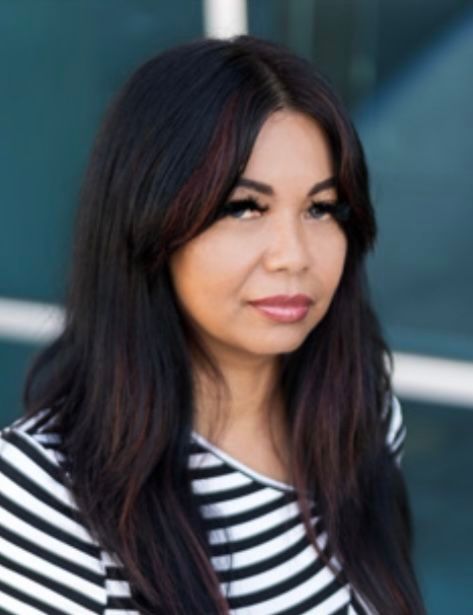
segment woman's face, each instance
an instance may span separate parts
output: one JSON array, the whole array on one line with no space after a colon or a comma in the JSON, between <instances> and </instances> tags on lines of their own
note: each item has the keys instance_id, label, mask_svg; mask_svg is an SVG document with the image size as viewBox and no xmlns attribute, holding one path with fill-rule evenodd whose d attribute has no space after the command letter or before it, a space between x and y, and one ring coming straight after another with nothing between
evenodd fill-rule
<instances>
[{"instance_id":1,"label":"woman's face","mask_svg":"<svg viewBox=\"0 0 473 615\"><path fill-rule=\"evenodd\" d=\"M321 214L312 204L337 201L336 188L330 185L314 191L314 186L332 177L330 150L322 131L312 119L298 112L284 110L273 113L262 126L247 165L228 201L251 199L266 209L262 212L249 209L246 204L221 217L210 227L180 248L171 256L170 265L171 276L181 308L201 335L206 346L217 354L230 351L247 357L278 354L294 351L321 320L329 307L342 275L347 247L346 236L330 213ZM250 303L268 296L306 294L313 302L303 318L288 323L275 320Z\"/></svg>"}]
</instances>

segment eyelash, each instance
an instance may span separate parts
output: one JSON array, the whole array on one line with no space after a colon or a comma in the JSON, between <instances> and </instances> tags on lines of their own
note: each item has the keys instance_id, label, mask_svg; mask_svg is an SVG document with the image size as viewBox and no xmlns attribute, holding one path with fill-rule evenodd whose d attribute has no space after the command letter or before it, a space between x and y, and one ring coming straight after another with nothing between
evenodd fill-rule
<instances>
[{"instance_id":1,"label":"eyelash","mask_svg":"<svg viewBox=\"0 0 473 615\"><path fill-rule=\"evenodd\" d=\"M239 211L251 210L252 211L264 212L268 210L268 207L260 205L254 198L246 198L227 202L222 208L220 212L220 217L224 217ZM313 202L309 209L317 208L321 214L328 213L340 221L348 219L349 213L349 206L345 203ZM321 218L314 217L315 221Z\"/></svg>"}]
</instances>

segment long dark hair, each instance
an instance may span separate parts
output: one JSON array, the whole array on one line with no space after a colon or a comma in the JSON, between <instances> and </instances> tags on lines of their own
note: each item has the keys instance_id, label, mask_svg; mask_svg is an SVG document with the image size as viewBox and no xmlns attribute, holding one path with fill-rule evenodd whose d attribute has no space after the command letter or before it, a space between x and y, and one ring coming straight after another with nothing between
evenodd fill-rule
<instances>
[{"instance_id":1,"label":"long dark hair","mask_svg":"<svg viewBox=\"0 0 473 615\"><path fill-rule=\"evenodd\" d=\"M261 126L271 113L282 108L296 110L316 120L330 144L339 198L350 204L350 217L341 223L349 244L342 278L326 315L297 350L281 357L281 381L293 456L292 471L306 528L317 549L305 494L312 493L320 506L332 547L351 583L363 598L380 613L415 615L425 613L411 563L411 525L407 494L402 476L385 443L387 426L380 413L391 393L392 357L370 303L364 259L375 243L376 222L369 194L368 173L361 144L346 111L327 80L311 64L280 45L245 35L226 40L202 39L169 50L149 60L134 73L111 105L96 140L81 193L63 334L39 354L30 369L23 392L26 417L48 407L61 435L73 494L90 529L104 547L117 555L126 569L136 604L143 612L175 614L226 613L228 608L210 561L206 533L191 491L187 462L194 410L191 348L197 348L219 382L223 378L178 308L168 268L169 254L212 224L245 166Z\"/></svg>"}]
</instances>

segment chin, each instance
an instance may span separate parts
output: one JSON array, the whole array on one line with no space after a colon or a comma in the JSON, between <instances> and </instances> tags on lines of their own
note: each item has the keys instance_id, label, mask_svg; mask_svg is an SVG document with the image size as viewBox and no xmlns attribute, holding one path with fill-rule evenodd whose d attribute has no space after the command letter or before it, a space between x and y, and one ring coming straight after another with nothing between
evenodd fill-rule
<instances>
[{"instance_id":1,"label":"chin","mask_svg":"<svg viewBox=\"0 0 473 615\"><path fill-rule=\"evenodd\" d=\"M250 352L261 355L275 355L292 352L298 349L303 344L309 333L308 331L304 335L300 334L289 336L285 339L279 339L277 334L273 333L272 339L255 344L255 340L250 344L247 347Z\"/></svg>"}]
</instances>

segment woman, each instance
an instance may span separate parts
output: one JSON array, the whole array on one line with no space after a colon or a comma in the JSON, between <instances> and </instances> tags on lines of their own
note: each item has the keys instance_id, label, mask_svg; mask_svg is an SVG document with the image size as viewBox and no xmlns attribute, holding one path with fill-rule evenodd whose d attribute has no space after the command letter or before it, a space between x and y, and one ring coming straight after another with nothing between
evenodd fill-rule
<instances>
[{"instance_id":1,"label":"woman","mask_svg":"<svg viewBox=\"0 0 473 615\"><path fill-rule=\"evenodd\" d=\"M280 46L245 35L229 40L197 40L162 53L139 68L115 100L98 135L81 196L64 333L37 357L25 385L25 416L3 431L1 454L2 487L0 603L8 613L47 613L286 614L424 614L411 560L411 536L408 503L400 465L405 435L400 406L391 389L392 358L369 300L364 259L375 243L376 227L363 151L352 123L329 84L311 65Z\"/></svg>"}]
</instances>

